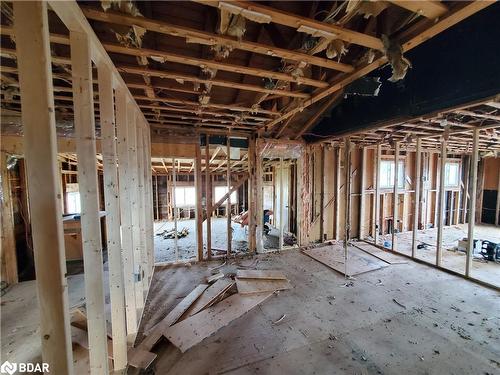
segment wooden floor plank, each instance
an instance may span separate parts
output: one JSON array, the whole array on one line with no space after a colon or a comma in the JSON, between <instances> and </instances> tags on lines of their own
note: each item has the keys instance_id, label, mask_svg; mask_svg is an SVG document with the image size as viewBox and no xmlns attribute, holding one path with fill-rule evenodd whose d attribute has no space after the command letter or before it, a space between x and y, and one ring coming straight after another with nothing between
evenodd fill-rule
<instances>
[{"instance_id":1,"label":"wooden floor plank","mask_svg":"<svg viewBox=\"0 0 500 375\"><path fill-rule=\"evenodd\" d=\"M282 290L291 289L292 287L288 280L272 280L250 279L240 279L238 278L236 282L239 294L245 295L259 293L268 292L272 292Z\"/></svg>"},{"instance_id":2,"label":"wooden floor plank","mask_svg":"<svg viewBox=\"0 0 500 375\"><path fill-rule=\"evenodd\" d=\"M194 346L240 317L265 300L270 297L273 293L264 293L260 294L246 295L235 294L203 311L176 324L167 328L164 332L165 337L183 352L185 352L189 349Z\"/></svg>"},{"instance_id":3,"label":"wooden floor plank","mask_svg":"<svg viewBox=\"0 0 500 375\"><path fill-rule=\"evenodd\" d=\"M262 279L283 280L287 280L286 276L279 270L246 270L238 269L236 275L238 279Z\"/></svg>"},{"instance_id":4,"label":"wooden floor plank","mask_svg":"<svg viewBox=\"0 0 500 375\"><path fill-rule=\"evenodd\" d=\"M363 242L356 242L351 244L361 250L389 264L405 264L409 262L404 258L395 254L385 251L367 243Z\"/></svg>"},{"instance_id":5,"label":"wooden floor plank","mask_svg":"<svg viewBox=\"0 0 500 375\"><path fill-rule=\"evenodd\" d=\"M229 279L221 279L218 280L208 288L204 292L190 307L183 316L183 318L192 316L209 307L215 303L218 299L222 295L236 283Z\"/></svg>"},{"instance_id":6,"label":"wooden floor plank","mask_svg":"<svg viewBox=\"0 0 500 375\"><path fill-rule=\"evenodd\" d=\"M344 275L345 270L344 261L344 251L342 247L338 245L331 245L322 247L302 250L303 253L323 264ZM353 276L382 268L387 266L387 264L378 259L351 246L348 250L347 269L347 276Z\"/></svg>"}]
</instances>

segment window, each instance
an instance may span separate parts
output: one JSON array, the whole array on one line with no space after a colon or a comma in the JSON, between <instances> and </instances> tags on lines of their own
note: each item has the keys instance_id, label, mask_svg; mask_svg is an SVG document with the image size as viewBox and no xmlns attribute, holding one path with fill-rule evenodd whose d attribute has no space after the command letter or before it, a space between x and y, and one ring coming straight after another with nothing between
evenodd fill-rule
<instances>
[{"instance_id":1,"label":"window","mask_svg":"<svg viewBox=\"0 0 500 375\"><path fill-rule=\"evenodd\" d=\"M458 187L459 185L460 163L456 162L446 162L445 165L445 173L444 180L445 178L445 183L444 183L446 187Z\"/></svg>"},{"instance_id":2,"label":"window","mask_svg":"<svg viewBox=\"0 0 500 375\"><path fill-rule=\"evenodd\" d=\"M228 191L227 186L216 186L215 189L215 202L218 202L227 192ZM236 203L237 199L236 195L236 191L232 192L230 198L230 203L232 204Z\"/></svg>"},{"instance_id":3,"label":"window","mask_svg":"<svg viewBox=\"0 0 500 375\"><path fill-rule=\"evenodd\" d=\"M191 207L196 205L196 194L195 187L176 187L175 190L175 205L178 207Z\"/></svg>"},{"instance_id":4,"label":"window","mask_svg":"<svg viewBox=\"0 0 500 375\"><path fill-rule=\"evenodd\" d=\"M390 160L381 160L380 165L379 176L379 180L380 188L385 189L394 187L394 161ZM405 177L404 172L404 161L398 161L398 188L402 189L404 186Z\"/></svg>"},{"instance_id":5,"label":"window","mask_svg":"<svg viewBox=\"0 0 500 375\"><path fill-rule=\"evenodd\" d=\"M67 213L72 213L70 214L76 213L80 213L81 211L80 193L77 191L73 191L75 192L68 192L66 193L67 203Z\"/></svg>"}]
</instances>

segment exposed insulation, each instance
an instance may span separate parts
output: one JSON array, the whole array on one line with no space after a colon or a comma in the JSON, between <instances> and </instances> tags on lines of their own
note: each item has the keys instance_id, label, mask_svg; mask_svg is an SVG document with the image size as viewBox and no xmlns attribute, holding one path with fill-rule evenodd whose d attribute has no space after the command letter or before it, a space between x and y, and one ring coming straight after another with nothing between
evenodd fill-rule
<instances>
[{"instance_id":1,"label":"exposed insulation","mask_svg":"<svg viewBox=\"0 0 500 375\"><path fill-rule=\"evenodd\" d=\"M370 17L377 17L383 10L387 8L389 4L384 1L369 1L349 0L347 6L346 13L350 13L359 14L363 15L366 19Z\"/></svg>"},{"instance_id":2,"label":"exposed insulation","mask_svg":"<svg viewBox=\"0 0 500 375\"><path fill-rule=\"evenodd\" d=\"M136 6L132 1L122 0L101 0L101 6L104 11L111 9L132 15L133 16L142 16L142 15Z\"/></svg>"},{"instance_id":3,"label":"exposed insulation","mask_svg":"<svg viewBox=\"0 0 500 375\"><path fill-rule=\"evenodd\" d=\"M392 76L388 80L391 82L395 82L401 80L405 77L407 71L411 64L409 60L403 56L402 46L398 42L389 39L386 35L382 35L382 41L384 45L384 51L387 58L392 68Z\"/></svg>"},{"instance_id":4,"label":"exposed insulation","mask_svg":"<svg viewBox=\"0 0 500 375\"><path fill-rule=\"evenodd\" d=\"M337 39L330 42L326 50L326 54L328 58L332 59L336 57L337 57L338 61L340 61L341 57L346 54L349 50L345 47L345 43L341 40Z\"/></svg>"}]
</instances>

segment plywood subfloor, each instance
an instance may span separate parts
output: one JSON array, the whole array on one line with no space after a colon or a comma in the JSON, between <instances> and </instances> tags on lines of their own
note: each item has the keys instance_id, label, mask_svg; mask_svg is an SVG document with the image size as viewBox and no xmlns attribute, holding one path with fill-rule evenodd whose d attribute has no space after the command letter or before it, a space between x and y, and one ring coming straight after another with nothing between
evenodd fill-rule
<instances>
[{"instance_id":1,"label":"plywood subfloor","mask_svg":"<svg viewBox=\"0 0 500 375\"><path fill-rule=\"evenodd\" d=\"M372 255L377 258L380 259L389 264L403 264L408 263L407 259L394 253L390 252L387 250L383 250L377 247L362 241L358 241L354 243L353 242L353 246L360 249L365 252Z\"/></svg>"},{"instance_id":2,"label":"plywood subfloor","mask_svg":"<svg viewBox=\"0 0 500 375\"><path fill-rule=\"evenodd\" d=\"M263 303L183 354L174 346L163 340L155 349L158 357L151 367L156 374L338 374L470 374L499 373L498 360L500 353L500 320L495 312L500 311L500 294L465 280L415 262L393 265L357 276L348 287L344 277L296 250L291 250L277 254L257 255L256 268L284 270L294 288L272 296ZM169 267L156 270L140 331L157 321L183 297L210 274L210 268L223 262L209 262L186 267ZM237 266L233 260L220 269L225 273L236 272ZM135 370L129 370L129 374L136 374ZM252 261L240 260L246 264ZM407 307L401 307L394 300ZM143 338L140 332L138 342Z\"/></svg>"},{"instance_id":3,"label":"plywood subfloor","mask_svg":"<svg viewBox=\"0 0 500 375\"><path fill-rule=\"evenodd\" d=\"M355 276L367 272L376 270L388 266L385 262L352 246L348 246L347 257L347 272L345 261L344 248L339 245L330 245L303 250L302 252L321 263L344 275L346 272L348 276Z\"/></svg>"}]
</instances>

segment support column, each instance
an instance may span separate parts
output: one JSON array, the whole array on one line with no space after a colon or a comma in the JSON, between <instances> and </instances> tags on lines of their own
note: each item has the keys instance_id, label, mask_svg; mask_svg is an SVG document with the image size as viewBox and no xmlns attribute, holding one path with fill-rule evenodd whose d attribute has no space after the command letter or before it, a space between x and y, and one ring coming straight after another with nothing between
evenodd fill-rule
<instances>
[{"instance_id":1,"label":"support column","mask_svg":"<svg viewBox=\"0 0 500 375\"><path fill-rule=\"evenodd\" d=\"M322 143L320 146L321 157L320 162L320 171L321 169L320 180L321 183L320 188L320 217L319 221L320 227L320 242L323 242L325 237L324 234L325 233L324 226L324 206L325 184L325 147Z\"/></svg>"},{"instance_id":2,"label":"support column","mask_svg":"<svg viewBox=\"0 0 500 375\"><path fill-rule=\"evenodd\" d=\"M248 152L249 174L249 182L248 186L249 196L248 206L249 230L249 249L253 254L256 250L256 227L258 218L256 209L257 205L256 176L256 149L255 139L252 135L248 138L249 146Z\"/></svg>"},{"instance_id":3,"label":"support column","mask_svg":"<svg viewBox=\"0 0 500 375\"><path fill-rule=\"evenodd\" d=\"M212 256L211 243L211 230L212 194L212 189L210 169L210 151L209 136L210 135L206 134L205 139L206 139L205 152L205 179L206 201L206 220L207 232L206 238L207 246L206 244L207 252L207 259L211 260Z\"/></svg>"},{"instance_id":4,"label":"support column","mask_svg":"<svg viewBox=\"0 0 500 375\"><path fill-rule=\"evenodd\" d=\"M172 176L173 180L173 185L171 191L172 191L171 196L172 203L173 205L174 225L174 229L175 233L174 237L175 255L175 261L179 261L178 240L178 226L177 219L178 221L177 214L178 214L176 200L176 188L177 184L176 167L176 159L172 157L173 172Z\"/></svg>"},{"instance_id":5,"label":"support column","mask_svg":"<svg viewBox=\"0 0 500 375\"><path fill-rule=\"evenodd\" d=\"M382 145L378 144L375 151L376 155L374 179L375 179L374 204L374 234L373 232L374 243L377 244L379 234L380 218L380 188L379 184L380 176L380 168L381 150L381 146Z\"/></svg>"},{"instance_id":6,"label":"support column","mask_svg":"<svg viewBox=\"0 0 500 375\"><path fill-rule=\"evenodd\" d=\"M396 246L396 231L398 230L399 202L398 191L399 169L399 158L400 142L395 140L394 147L394 175L393 198L393 211L392 234L392 243L391 250L395 252Z\"/></svg>"},{"instance_id":7,"label":"support column","mask_svg":"<svg viewBox=\"0 0 500 375\"><path fill-rule=\"evenodd\" d=\"M284 166L283 163L283 159L281 156L280 161L280 172L279 176L280 182L280 208L279 206L280 214L280 224L279 231L280 229L279 242L279 250L281 251L283 247L284 224L284 218L283 220L284 212L284 203L283 196L284 192L283 179L283 170Z\"/></svg>"},{"instance_id":8,"label":"support column","mask_svg":"<svg viewBox=\"0 0 500 375\"><path fill-rule=\"evenodd\" d=\"M421 139L417 137L416 153L415 176L415 186L414 184L415 192L415 197L413 211L413 223L412 246L412 257L415 257L416 251L416 246L418 229L420 206L420 199L421 177Z\"/></svg>"},{"instance_id":9,"label":"support column","mask_svg":"<svg viewBox=\"0 0 500 375\"><path fill-rule=\"evenodd\" d=\"M365 169L367 164L366 159L366 148L362 146L361 165L360 172L361 178L360 195L359 218L359 239L364 239L365 225L364 226L365 219L365 204L366 176Z\"/></svg>"},{"instance_id":10,"label":"support column","mask_svg":"<svg viewBox=\"0 0 500 375\"><path fill-rule=\"evenodd\" d=\"M227 256L231 255L232 236L231 217L231 194L229 194L226 204L227 226ZM227 136L227 165L226 178L227 192L229 193L231 190L231 177L230 160L231 162L230 153L230 138L231 137Z\"/></svg>"},{"instance_id":11,"label":"support column","mask_svg":"<svg viewBox=\"0 0 500 375\"><path fill-rule=\"evenodd\" d=\"M132 106L127 106L127 128L129 151L129 164L130 178L129 182L131 187L131 198L129 202L131 209L131 221L134 267L134 276L135 302L137 310L144 308L144 302L142 280L142 261L141 259L142 253L140 206L140 195L141 193L139 177L138 151L137 153L138 143L136 128L137 126L136 122L137 118L136 111Z\"/></svg>"},{"instance_id":12,"label":"support column","mask_svg":"<svg viewBox=\"0 0 500 375\"><path fill-rule=\"evenodd\" d=\"M146 178L146 240L147 252L149 257L148 262L148 282L150 282L153 274L154 266L154 219L153 196L153 185L151 159L151 136L149 124L145 123L144 125L145 153L145 162L146 166L145 170Z\"/></svg>"},{"instance_id":13,"label":"support column","mask_svg":"<svg viewBox=\"0 0 500 375\"><path fill-rule=\"evenodd\" d=\"M146 212L147 214L146 203L147 190L146 183L146 177L145 148L142 125L139 121L138 113L136 113L136 145L137 167L138 197L138 211L135 212L138 217L139 229L139 238L140 280L142 287L142 294L143 304L146 297L143 292L148 290L149 282L149 255L147 250L146 229Z\"/></svg>"},{"instance_id":14,"label":"support column","mask_svg":"<svg viewBox=\"0 0 500 375\"><path fill-rule=\"evenodd\" d=\"M340 145L336 150L336 170L335 185L336 191L334 208L335 224L335 238L337 241L340 240L340 225L339 221L340 217L340 174L341 165L340 160L341 152Z\"/></svg>"},{"instance_id":15,"label":"support column","mask_svg":"<svg viewBox=\"0 0 500 375\"><path fill-rule=\"evenodd\" d=\"M470 277L470 271L473 257L475 224L476 211L475 204L476 200L475 199L477 192L477 178L479 155L478 156L479 142L479 129L475 128L473 131L473 143L472 154L470 162L469 183L469 201L468 234L468 238L466 262L466 269L465 273L466 277Z\"/></svg>"},{"instance_id":16,"label":"support column","mask_svg":"<svg viewBox=\"0 0 500 375\"><path fill-rule=\"evenodd\" d=\"M349 276L347 275L348 250L348 243L350 239L351 219L351 154L351 144L350 139L348 136L345 140L345 158L344 162L345 174L345 182L344 186L345 196L345 213L344 211L345 219L344 244L344 257L345 277Z\"/></svg>"},{"instance_id":17,"label":"support column","mask_svg":"<svg viewBox=\"0 0 500 375\"><path fill-rule=\"evenodd\" d=\"M92 374L108 374L107 336L103 282L103 264L101 238L96 153L92 73L90 45L87 34L70 30L71 63L72 73L74 116L74 122L78 163L78 176L81 206L81 227L83 247L85 284L89 349L90 370Z\"/></svg>"},{"instance_id":18,"label":"support column","mask_svg":"<svg viewBox=\"0 0 500 375\"><path fill-rule=\"evenodd\" d=\"M101 141L103 164L104 190L106 213L106 225L107 247L109 266L109 279L113 349L114 371L125 369L127 362L127 346L125 316L124 292L121 251L120 224L120 215L116 150L115 135L114 104L111 70L107 65L98 66L99 98L100 105Z\"/></svg>"},{"instance_id":19,"label":"support column","mask_svg":"<svg viewBox=\"0 0 500 375\"><path fill-rule=\"evenodd\" d=\"M197 257L198 261L203 260L203 221L202 198L202 185L201 162L201 147L198 139L198 143L196 145L195 175L196 204L196 210L195 214L196 218L197 249Z\"/></svg>"},{"instance_id":20,"label":"support column","mask_svg":"<svg viewBox=\"0 0 500 375\"><path fill-rule=\"evenodd\" d=\"M73 362L67 287L61 204L58 180L57 144L51 66L47 6L46 2L13 2L15 36L18 57L19 83L21 95L22 119L24 134L24 147L30 204L32 235L35 260L36 281L40 316L40 329L42 356L43 361L49 364L50 372L57 375L73 374Z\"/></svg>"},{"instance_id":21,"label":"support column","mask_svg":"<svg viewBox=\"0 0 500 375\"><path fill-rule=\"evenodd\" d=\"M128 120L127 101L124 88L119 87L116 91L116 109L117 131L117 140L119 184L119 190L121 230L121 237L123 264L123 274L125 298L126 319L126 323L128 339L132 340L137 331L137 315L135 295L134 256L132 226L132 217L133 213L131 205L132 195L132 177L130 167L129 143L128 130Z\"/></svg>"},{"instance_id":22,"label":"support column","mask_svg":"<svg viewBox=\"0 0 500 375\"><path fill-rule=\"evenodd\" d=\"M445 182L445 167L447 156L447 140L443 139L441 145L441 155L439 172L439 185L437 195L437 234L436 257L436 265L441 267L442 259L442 251L443 229L444 210L445 190L444 184Z\"/></svg>"},{"instance_id":23,"label":"support column","mask_svg":"<svg viewBox=\"0 0 500 375\"><path fill-rule=\"evenodd\" d=\"M18 283L17 260L15 234L15 227L13 213L12 194L9 173L6 163L8 156L8 154L2 151L1 154L1 177L2 191L1 214L1 252L0 250L2 266L1 267L2 281L6 282L10 285Z\"/></svg>"}]
</instances>

